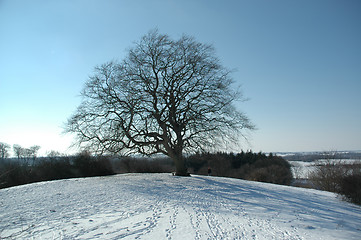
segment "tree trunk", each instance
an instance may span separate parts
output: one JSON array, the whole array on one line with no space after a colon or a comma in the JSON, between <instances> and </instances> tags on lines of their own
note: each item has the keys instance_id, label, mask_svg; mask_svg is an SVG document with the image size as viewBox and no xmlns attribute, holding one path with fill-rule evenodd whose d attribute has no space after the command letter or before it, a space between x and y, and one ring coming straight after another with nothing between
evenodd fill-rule
<instances>
[{"instance_id":1,"label":"tree trunk","mask_svg":"<svg viewBox=\"0 0 361 240\"><path fill-rule=\"evenodd\" d=\"M182 155L178 156L180 155L172 157L172 158L175 164L176 170L176 176L189 176L189 173L187 172L187 168L185 164L185 161Z\"/></svg>"}]
</instances>

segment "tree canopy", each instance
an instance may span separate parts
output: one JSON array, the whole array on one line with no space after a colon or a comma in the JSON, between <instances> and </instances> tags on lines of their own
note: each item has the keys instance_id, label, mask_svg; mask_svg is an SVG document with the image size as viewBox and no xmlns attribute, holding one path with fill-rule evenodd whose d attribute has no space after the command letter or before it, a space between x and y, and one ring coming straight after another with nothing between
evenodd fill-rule
<instances>
[{"instance_id":1,"label":"tree canopy","mask_svg":"<svg viewBox=\"0 0 361 240\"><path fill-rule=\"evenodd\" d=\"M109 62L95 68L95 74L88 79L82 92L83 100L77 110L68 120L66 131L75 133L79 144L98 153L139 153L149 155L162 153L172 158L175 162L177 175L186 175L186 169L183 156L184 152L193 152L214 149L221 146L227 142L237 142L245 129L253 129L254 127L248 118L234 107L235 101L242 100L242 94L234 86L229 70L221 65L212 46L198 42L193 38L185 35L177 40L171 39L168 35L160 34L157 30L153 30L141 38L128 52L125 58L119 62Z\"/></svg>"}]
</instances>

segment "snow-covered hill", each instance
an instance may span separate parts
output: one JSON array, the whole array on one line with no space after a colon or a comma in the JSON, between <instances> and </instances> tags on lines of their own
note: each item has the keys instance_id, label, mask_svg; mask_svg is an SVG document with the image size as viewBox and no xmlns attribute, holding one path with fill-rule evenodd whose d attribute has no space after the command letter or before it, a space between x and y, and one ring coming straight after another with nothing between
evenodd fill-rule
<instances>
[{"instance_id":1,"label":"snow-covered hill","mask_svg":"<svg viewBox=\"0 0 361 240\"><path fill-rule=\"evenodd\" d=\"M327 192L225 178L204 176L176 177L166 174L125 174L115 176L64 180L26 185L0 190L0 239L153 239L179 239L183 240L194 239L361 239L361 208L338 199L336 195Z\"/></svg>"}]
</instances>

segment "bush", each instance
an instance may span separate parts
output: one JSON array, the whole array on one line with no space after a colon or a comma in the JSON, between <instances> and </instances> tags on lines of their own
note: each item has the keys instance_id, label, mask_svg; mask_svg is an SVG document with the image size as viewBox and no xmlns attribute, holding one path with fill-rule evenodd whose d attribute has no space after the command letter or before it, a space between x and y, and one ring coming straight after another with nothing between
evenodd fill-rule
<instances>
[{"instance_id":1,"label":"bush","mask_svg":"<svg viewBox=\"0 0 361 240\"><path fill-rule=\"evenodd\" d=\"M258 160L254 163L255 169L251 174L256 181L266 182L271 183L286 185L290 185L292 181L293 177L291 169L291 165L287 161L280 157L274 156Z\"/></svg>"},{"instance_id":2,"label":"bush","mask_svg":"<svg viewBox=\"0 0 361 240\"><path fill-rule=\"evenodd\" d=\"M30 165L13 160L2 160L0 163L0 188L4 188L19 185L42 181L46 181L79 177L83 177L102 176L114 174L111 162L105 157L100 157L96 158L87 153L84 152L73 158L65 157L52 157L39 159L35 165Z\"/></svg>"},{"instance_id":3,"label":"bush","mask_svg":"<svg viewBox=\"0 0 361 240\"><path fill-rule=\"evenodd\" d=\"M337 193L341 195L347 200L353 203L361 205L361 164L358 163L350 164L343 163L342 161L338 161L330 159L327 159L321 163L316 166L316 170L310 174L309 178L315 187L322 190L333 192Z\"/></svg>"},{"instance_id":4,"label":"bush","mask_svg":"<svg viewBox=\"0 0 361 240\"><path fill-rule=\"evenodd\" d=\"M78 177L82 177L103 176L110 175L114 174L114 173L111 162L110 161L107 157L98 157L98 158L91 156L89 152L83 152L74 158L74 166L77 178Z\"/></svg>"},{"instance_id":5,"label":"bush","mask_svg":"<svg viewBox=\"0 0 361 240\"><path fill-rule=\"evenodd\" d=\"M30 166L25 164L15 163L0 164L0 188L40 181L52 180L79 177L103 176L118 173L157 173L170 172L174 171L174 165L170 158L154 158L114 157L111 161L109 157L94 157L88 152L83 152L74 157L61 157L51 156L39 160L36 165ZM212 175L217 176L231 177L257 181L289 185L292 179L291 165L284 159L271 154L268 156L262 153L242 152L238 154L228 153L210 153L196 154L186 157L187 168L193 173L207 175L209 166L212 171Z\"/></svg>"},{"instance_id":6,"label":"bush","mask_svg":"<svg viewBox=\"0 0 361 240\"><path fill-rule=\"evenodd\" d=\"M173 162L170 159L166 158L153 159L147 158L124 157L119 159L113 160L113 167L115 172L120 173L162 173L175 171L174 170Z\"/></svg>"},{"instance_id":7,"label":"bush","mask_svg":"<svg viewBox=\"0 0 361 240\"><path fill-rule=\"evenodd\" d=\"M348 169L346 165L341 163L342 162L331 159L327 159L315 165L315 170L309 174L309 179L312 183L315 188L321 190L333 192L338 192L340 184L340 180L345 176L347 175Z\"/></svg>"},{"instance_id":8,"label":"bush","mask_svg":"<svg viewBox=\"0 0 361 240\"><path fill-rule=\"evenodd\" d=\"M9 161L5 162L2 162L1 166L0 167L0 188L4 188L18 185L25 184L31 182L32 182L31 175L32 171L30 167L19 162Z\"/></svg>"},{"instance_id":9,"label":"bush","mask_svg":"<svg viewBox=\"0 0 361 240\"><path fill-rule=\"evenodd\" d=\"M63 179L70 178L74 177L72 166L68 157L63 157L58 159L55 158L43 159L35 166L34 171L37 178L36 180L39 181L45 181Z\"/></svg>"},{"instance_id":10,"label":"bush","mask_svg":"<svg viewBox=\"0 0 361 240\"><path fill-rule=\"evenodd\" d=\"M361 205L361 175L360 173L357 173L343 177L340 181L340 186L339 193L343 195L347 200L353 203Z\"/></svg>"},{"instance_id":11,"label":"bush","mask_svg":"<svg viewBox=\"0 0 361 240\"><path fill-rule=\"evenodd\" d=\"M292 175L289 169L276 165L271 165L269 166L260 168L256 168L251 171L245 178L245 179L255 181L271 183L278 184L286 185L290 185L290 184L292 180Z\"/></svg>"},{"instance_id":12,"label":"bush","mask_svg":"<svg viewBox=\"0 0 361 240\"><path fill-rule=\"evenodd\" d=\"M208 153L200 154L194 154L186 159L188 167L192 169L194 173L199 174L206 175L209 166L212 170L212 175L217 176L231 177L249 180L280 184L287 185L291 184L293 177L290 164L285 159L271 154L268 156L260 152L260 153L247 152L247 153L242 152L237 154L229 153L218 153L212 154Z\"/></svg>"}]
</instances>

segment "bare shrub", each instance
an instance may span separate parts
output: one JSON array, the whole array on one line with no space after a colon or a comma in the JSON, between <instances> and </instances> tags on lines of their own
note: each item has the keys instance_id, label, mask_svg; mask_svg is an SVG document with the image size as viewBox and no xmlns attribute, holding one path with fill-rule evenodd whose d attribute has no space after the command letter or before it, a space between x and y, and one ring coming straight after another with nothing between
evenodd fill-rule
<instances>
[{"instance_id":1,"label":"bare shrub","mask_svg":"<svg viewBox=\"0 0 361 240\"><path fill-rule=\"evenodd\" d=\"M356 162L352 164L348 163L338 160L334 157L335 158L329 158L322 160L315 166L315 170L310 174L309 179L317 189L333 192L337 193L341 195L347 200L353 203L361 204L361 166L360 162Z\"/></svg>"},{"instance_id":2,"label":"bare shrub","mask_svg":"<svg viewBox=\"0 0 361 240\"><path fill-rule=\"evenodd\" d=\"M29 166L19 163L21 162L8 161L7 162L3 162L0 167L0 188L4 188L18 185L25 184L31 182L31 169Z\"/></svg>"},{"instance_id":3,"label":"bare shrub","mask_svg":"<svg viewBox=\"0 0 361 240\"><path fill-rule=\"evenodd\" d=\"M272 159L265 159L259 160L254 164L253 169L251 169L245 178L248 180L264 182L278 184L289 185L293 179L291 170L289 169L291 168L287 161L277 157L273 157Z\"/></svg>"},{"instance_id":4,"label":"bare shrub","mask_svg":"<svg viewBox=\"0 0 361 240\"><path fill-rule=\"evenodd\" d=\"M186 160L189 168L193 170L195 174L208 175L208 167L210 167L212 171L212 175L217 176L230 177L256 181L259 181L278 184L290 185L293 178L291 167L287 160L271 154L268 156L261 152L257 153L249 152L243 152L235 154L233 153L225 153L220 152L216 153L208 153L196 154L189 156Z\"/></svg>"},{"instance_id":5,"label":"bare shrub","mask_svg":"<svg viewBox=\"0 0 361 240\"><path fill-rule=\"evenodd\" d=\"M340 161L339 161L332 159L326 159L319 163L315 166L315 170L310 173L309 175L309 179L315 187L315 188L326 191L334 192L338 192L339 187L341 178L347 174L348 170L348 168Z\"/></svg>"},{"instance_id":6,"label":"bare shrub","mask_svg":"<svg viewBox=\"0 0 361 240\"><path fill-rule=\"evenodd\" d=\"M146 158L124 157L120 158L122 159L117 159L113 161L113 165L115 173L169 173L174 171L174 165L173 165L171 160L166 158Z\"/></svg>"},{"instance_id":7,"label":"bare shrub","mask_svg":"<svg viewBox=\"0 0 361 240\"><path fill-rule=\"evenodd\" d=\"M345 176L340 180L340 184L339 193L343 195L347 200L353 203L361 205L361 173L356 173L351 175Z\"/></svg>"},{"instance_id":8,"label":"bare shrub","mask_svg":"<svg viewBox=\"0 0 361 240\"><path fill-rule=\"evenodd\" d=\"M58 159L50 158L41 160L33 169L33 175L34 181L45 181L63 179L74 177L73 174L72 167L69 158L65 157L63 157Z\"/></svg>"},{"instance_id":9,"label":"bare shrub","mask_svg":"<svg viewBox=\"0 0 361 240\"><path fill-rule=\"evenodd\" d=\"M76 156L74 162L74 167L80 177L102 176L110 175L114 173L111 162L110 161L107 157L99 156L100 157L95 157L91 156L89 152L85 151Z\"/></svg>"}]
</instances>

